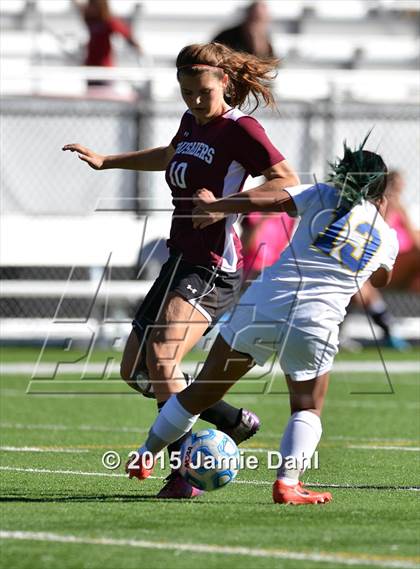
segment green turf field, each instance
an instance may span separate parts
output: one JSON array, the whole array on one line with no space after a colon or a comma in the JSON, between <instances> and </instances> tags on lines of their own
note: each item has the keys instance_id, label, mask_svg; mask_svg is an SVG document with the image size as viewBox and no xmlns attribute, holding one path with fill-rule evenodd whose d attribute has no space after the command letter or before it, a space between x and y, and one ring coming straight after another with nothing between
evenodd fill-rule
<instances>
[{"instance_id":1,"label":"green turf field","mask_svg":"<svg viewBox=\"0 0 420 569\"><path fill-rule=\"evenodd\" d=\"M38 381L28 394L29 372L4 371L1 383L1 422L2 566L20 568L180 568L207 567L297 568L361 566L412 568L419 566L420 431L419 418L420 391L414 353L382 352L386 363L392 367L388 381L384 371L356 372L359 362L381 362L376 351L341 356L337 361L347 365L347 371L334 372L323 420L324 434L319 450L320 470L306 471L306 483L333 489L333 502L324 506L286 507L271 503L271 485L274 473L266 468L266 450L278 450L278 440L288 416L287 399L279 379L277 393L260 394L249 383L228 398L232 403L254 409L264 422L260 434L242 445L260 459L260 468L253 471L241 471L236 482L217 492L210 493L194 501L160 501L154 498L166 473L156 469L154 478L142 482L126 480L122 466L114 471L106 470L100 460L106 450L118 451L122 457L139 446L155 414L155 404L131 392L116 380L82 380L66 374L55 380ZM8 365L36 362L39 349L3 349L2 362ZM120 354L97 352L90 360L99 364ZM42 362L55 362L62 352L52 350L44 356ZM92 394L76 394L76 386Z\"/></svg>"}]
</instances>

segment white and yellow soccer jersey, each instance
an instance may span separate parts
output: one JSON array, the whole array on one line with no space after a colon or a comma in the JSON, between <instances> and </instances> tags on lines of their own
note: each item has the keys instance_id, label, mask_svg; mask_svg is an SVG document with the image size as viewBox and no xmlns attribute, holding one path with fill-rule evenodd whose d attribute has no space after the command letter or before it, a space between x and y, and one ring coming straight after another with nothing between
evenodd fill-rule
<instances>
[{"instance_id":1,"label":"white and yellow soccer jersey","mask_svg":"<svg viewBox=\"0 0 420 569\"><path fill-rule=\"evenodd\" d=\"M326 184L302 185L286 189L293 199L300 221L289 247L284 251L280 259L265 272L261 283L266 293L258 292L258 313L273 315L281 305L284 316L285 305L296 312L293 319L304 322L306 328L313 322L316 326L327 321L336 324L342 321L347 306L351 298L378 268L383 267L390 271L394 264L398 251L398 242L396 232L388 226L372 203L365 201L351 209L337 208L339 193L336 189Z\"/></svg>"},{"instance_id":2,"label":"white and yellow soccer jersey","mask_svg":"<svg viewBox=\"0 0 420 569\"><path fill-rule=\"evenodd\" d=\"M293 199L300 221L289 246L275 264L265 270L259 279L252 284L241 298L222 334L229 344L239 351L250 353L259 364L263 364L274 350L281 354L280 360L284 371L296 379L305 379L330 366L338 344L338 326L342 321L351 298L378 268L392 269L398 252L398 244L396 232L388 226L372 203L365 201L350 210L339 206L339 191L326 184L302 185L285 189ZM289 340L280 347L279 342L286 334ZM306 353L306 348L312 343L312 348Z\"/></svg>"}]
</instances>

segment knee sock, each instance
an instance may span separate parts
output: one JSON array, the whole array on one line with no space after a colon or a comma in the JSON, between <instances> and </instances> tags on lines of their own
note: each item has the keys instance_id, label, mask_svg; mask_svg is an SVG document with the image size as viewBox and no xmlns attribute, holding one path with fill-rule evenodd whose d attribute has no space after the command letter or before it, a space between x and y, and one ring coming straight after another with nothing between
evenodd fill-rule
<instances>
[{"instance_id":1,"label":"knee sock","mask_svg":"<svg viewBox=\"0 0 420 569\"><path fill-rule=\"evenodd\" d=\"M188 437L191 433L191 429L181 437L172 443L167 446L167 450L169 458L170 463L172 458L172 453L176 453L179 452L184 442ZM162 409L166 402L161 402L157 404L158 409L159 413L161 409Z\"/></svg>"},{"instance_id":2,"label":"knee sock","mask_svg":"<svg viewBox=\"0 0 420 569\"><path fill-rule=\"evenodd\" d=\"M278 470L277 477L286 483L293 485L297 483L300 475L304 471L308 461L312 458L321 437L322 431L322 426L320 418L315 414L309 411L299 411L292 414L289 420L280 445L280 450L283 460L282 464ZM293 457L296 468L288 468L285 462L288 457Z\"/></svg>"},{"instance_id":3,"label":"knee sock","mask_svg":"<svg viewBox=\"0 0 420 569\"><path fill-rule=\"evenodd\" d=\"M193 415L186 410L179 402L176 395L172 395L161 409L159 414L152 426L149 432L145 445L139 449L139 452L149 451L154 454L159 453L162 449L181 438L189 432L199 417L199 415Z\"/></svg>"}]
</instances>

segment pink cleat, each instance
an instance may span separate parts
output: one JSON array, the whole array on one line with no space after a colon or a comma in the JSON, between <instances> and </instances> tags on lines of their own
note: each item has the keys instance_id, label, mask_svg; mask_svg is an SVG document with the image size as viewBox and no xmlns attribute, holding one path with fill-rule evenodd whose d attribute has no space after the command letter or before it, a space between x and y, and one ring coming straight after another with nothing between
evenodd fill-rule
<instances>
[{"instance_id":1,"label":"pink cleat","mask_svg":"<svg viewBox=\"0 0 420 569\"><path fill-rule=\"evenodd\" d=\"M216 427L220 430L224 432L232 438L237 445L241 444L243 441L247 440L255 435L260 428L261 424L258 416L253 412L243 408L241 411L241 417L238 425L232 428L228 429L224 429L220 427Z\"/></svg>"},{"instance_id":2,"label":"pink cleat","mask_svg":"<svg viewBox=\"0 0 420 569\"><path fill-rule=\"evenodd\" d=\"M167 482L159 492L156 498L165 499L191 499L202 495L203 491L196 488L191 485L182 477L178 471L174 471L166 478Z\"/></svg>"}]
</instances>

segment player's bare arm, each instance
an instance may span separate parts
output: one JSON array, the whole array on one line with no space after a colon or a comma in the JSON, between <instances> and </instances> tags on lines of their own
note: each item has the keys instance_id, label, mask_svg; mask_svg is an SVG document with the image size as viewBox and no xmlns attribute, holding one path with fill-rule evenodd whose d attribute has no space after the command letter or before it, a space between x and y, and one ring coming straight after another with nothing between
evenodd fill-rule
<instances>
[{"instance_id":1,"label":"player's bare arm","mask_svg":"<svg viewBox=\"0 0 420 569\"><path fill-rule=\"evenodd\" d=\"M287 160L282 160L282 161L268 168L262 172L265 177L267 181L272 180L280 180L282 184L282 188L294 186L300 184L299 178L294 170L290 165Z\"/></svg>"},{"instance_id":2,"label":"player's bare arm","mask_svg":"<svg viewBox=\"0 0 420 569\"><path fill-rule=\"evenodd\" d=\"M382 288L387 286L390 282L392 278L392 271L388 271L383 266L373 273L369 280L370 280L371 284L376 288Z\"/></svg>"},{"instance_id":3,"label":"player's bare arm","mask_svg":"<svg viewBox=\"0 0 420 569\"><path fill-rule=\"evenodd\" d=\"M117 169L137 170L146 171L163 171L165 170L175 151L172 145L148 149L115 155L102 155L77 143L72 143L64 146L61 150L66 151L77 152L79 159L86 162L90 167L96 170Z\"/></svg>"},{"instance_id":4,"label":"player's bare arm","mask_svg":"<svg viewBox=\"0 0 420 569\"><path fill-rule=\"evenodd\" d=\"M221 214L248 213L254 211L286 212L294 216L295 208L292 198L283 188L299 185L300 181L298 177L287 161L283 160L262 172L266 179L265 183L257 187L244 192L239 192L226 198L216 199L211 191L204 188L197 191L194 198L196 207L193 213L193 223L196 228L203 228L219 219Z\"/></svg>"}]
</instances>

